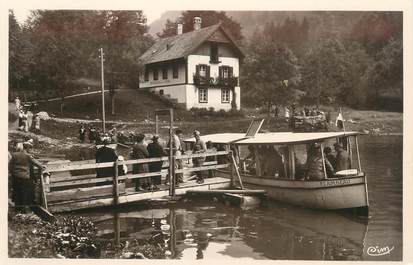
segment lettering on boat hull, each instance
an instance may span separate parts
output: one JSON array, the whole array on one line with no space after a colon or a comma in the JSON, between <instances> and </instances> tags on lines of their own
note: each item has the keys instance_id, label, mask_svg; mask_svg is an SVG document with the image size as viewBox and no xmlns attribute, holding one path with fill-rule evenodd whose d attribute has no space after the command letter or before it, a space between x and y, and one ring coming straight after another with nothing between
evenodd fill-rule
<instances>
[{"instance_id":1,"label":"lettering on boat hull","mask_svg":"<svg viewBox=\"0 0 413 265\"><path fill-rule=\"evenodd\" d=\"M324 187L337 186L346 185L351 183L351 180L349 179L342 179L338 180L330 180L320 181L320 186Z\"/></svg>"}]
</instances>

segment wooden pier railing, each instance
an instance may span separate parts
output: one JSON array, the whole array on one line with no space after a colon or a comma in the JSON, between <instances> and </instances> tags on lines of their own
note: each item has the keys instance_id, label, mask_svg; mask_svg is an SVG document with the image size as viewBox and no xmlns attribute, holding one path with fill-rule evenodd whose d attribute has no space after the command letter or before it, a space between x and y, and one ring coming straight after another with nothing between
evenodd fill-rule
<instances>
[{"instance_id":1,"label":"wooden pier railing","mask_svg":"<svg viewBox=\"0 0 413 265\"><path fill-rule=\"evenodd\" d=\"M204 190L222 188L228 188L232 180L220 177L207 178L203 184L197 184L193 179L180 184L178 188L173 185L171 193L170 182L175 183L176 174L188 175L194 172L230 168L230 152L226 151L211 152L183 155L179 156L154 158L98 163L93 160L53 163L40 165L42 172L40 175L42 184L42 199L44 207L51 212L60 212L93 207L114 205L143 200L145 200L183 194L188 190ZM136 164L149 163L155 162L163 162L163 170L156 172L134 174L130 172L124 175L119 175L118 166L126 165L129 168ZM163 184L159 186L160 190L150 191L135 191L135 186L134 182L138 179L151 177L160 175L165 179L167 176L169 180L169 184ZM201 167L191 167L189 162L193 159L198 157L215 157L206 163ZM95 171L101 168L113 168L113 176L101 177L97 177ZM177 160L181 160L184 167L180 169L175 169L175 166L169 167L170 160L174 165ZM229 159L216 159L223 156Z\"/></svg>"}]
</instances>

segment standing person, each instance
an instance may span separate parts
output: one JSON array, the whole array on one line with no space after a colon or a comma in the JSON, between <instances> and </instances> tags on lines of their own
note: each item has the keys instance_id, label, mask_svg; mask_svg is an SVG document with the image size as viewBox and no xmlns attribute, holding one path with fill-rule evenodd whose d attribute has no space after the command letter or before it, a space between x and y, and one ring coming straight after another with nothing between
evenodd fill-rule
<instances>
[{"instance_id":1,"label":"standing person","mask_svg":"<svg viewBox=\"0 0 413 265\"><path fill-rule=\"evenodd\" d=\"M23 110L25 111L22 114L22 115L23 131L28 132L28 119L27 110Z\"/></svg>"},{"instance_id":2,"label":"standing person","mask_svg":"<svg viewBox=\"0 0 413 265\"><path fill-rule=\"evenodd\" d=\"M20 130L24 130L23 116L24 116L23 110L21 109L22 108L18 109L18 129Z\"/></svg>"},{"instance_id":3,"label":"standing person","mask_svg":"<svg viewBox=\"0 0 413 265\"><path fill-rule=\"evenodd\" d=\"M99 148L96 153L96 163L115 162L118 158L118 157L114 149L109 147L110 142L108 139L104 139L103 142L103 147ZM113 177L115 174L114 167L112 166L113 167L101 168L96 169L97 177ZM107 181L109 182L103 182L97 183L98 186L102 185L106 185L112 183L112 181Z\"/></svg>"},{"instance_id":4,"label":"standing person","mask_svg":"<svg viewBox=\"0 0 413 265\"><path fill-rule=\"evenodd\" d=\"M32 178L33 172L33 159L24 149L23 143L17 143L15 147L15 152L13 153L9 163L9 170L11 175L12 189L12 198L15 203L16 207L24 213L28 212L28 206L34 204L34 182Z\"/></svg>"},{"instance_id":5,"label":"standing person","mask_svg":"<svg viewBox=\"0 0 413 265\"><path fill-rule=\"evenodd\" d=\"M184 151L183 146L181 140L182 134L182 130L178 129L176 129L173 134L172 141L173 139L172 145L173 151L173 155L176 156L181 156ZM176 181L175 186L178 186L180 182L181 184L183 181L183 173L180 173L176 174ZM182 159L176 159L175 162L175 169L182 169L183 167L183 163Z\"/></svg>"},{"instance_id":6,"label":"standing person","mask_svg":"<svg viewBox=\"0 0 413 265\"><path fill-rule=\"evenodd\" d=\"M195 140L192 150L193 154L197 154L206 152L207 148L205 143L200 137L200 132L196 129L193 133ZM205 157L195 157L197 158L193 158L193 166L196 167L202 167L203 164L205 160ZM197 179L196 183L200 184L204 182L203 173L202 171L196 171Z\"/></svg>"},{"instance_id":7,"label":"standing person","mask_svg":"<svg viewBox=\"0 0 413 265\"><path fill-rule=\"evenodd\" d=\"M148 158L149 156L149 152L148 154L147 148L144 144L144 140L145 136L143 134L139 134L136 138L136 142L133 147L132 153L131 155L132 159L141 159ZM150 180L147 178L137 178L135 184L135 190L138 191L142 191L147 188L150 187ZM141 163L139 164L134 164L133 167L133 174L149 173L149 168L147 163Z\"/></svg>"},{"instance_id":8,"label":"standing person","mask_svg":"<svg viewBox=\"0 0 413 265\"><path fill-rule=\"evenodd\" d=\"M346 170L349 169L350 165L349 155L348 155L347 151L343 149L343 145L340 141L339 143L335 143L334 146L336 153L336 157L335 161L336 165L336 171Z\"/></svg>"},{"instance_id":9,"label":"standing person","mask_svg":"<svg viewBox=\"0 0 413 265\"><path fill-rule=\"evenodd\" d=\"M33 118L33 114L31 110L28 110L27 113L27 129L28 131L32 129Z\"/></svg>"},{"instance_id":10,"label":"standing person","mask_svg":"<svg viewBox=\"0 0 413 265\"><path fill-rule=\"evenodd\" d=\"M15 105L17 110L19 111L21 106L21 102L18 96L16 96L15 101Z\"/></svg>"},{"instance_id":11,"label":"standing person","mask_svg":"<svg viewBox=\"0 0 413 265\"><path fill-rule=\"evenodd\" d=\"M168 155L159 143L159 137L158 135L154 135L152 139L152 143L148 144L147 150L150 158L157 158L161 157L166 156ZM157 161L159 162L153 162L149 163L149 171L152 172L159 172L162 170L162 166L163 162L161 161ZM153 175L151 183L152 182L151 188L152 190L156 190L159 188L156 186L161 184L161 174L158 175L154 176Z\"/></svg>"},{"instance_id":12,"label":"standing person","mask_svg":"<svg viewBox=\"0 0 413 265\"><path fill-rule=\"evenodd\" d=\"M84 143L86 134L86 130L83 123L82 123L79 129L79 139L81 143Z\"/></svg>"},{"instance_id":13,"label":"standing person","mask_svg":"<svg viewBox=\"0 0 413 265\"><path fill-rule=\"evenodd\" d=\"M33 129L35 133L40 133L40 115L37 114L34 116Z\"/></svg>"},{"instance_id":14,"label":"standing person","mask_svg":"<svg viewBox=\"0 0 413 265\"><path fill-rule=\"evenodd\" d=\"M90 126L88 130L88 136L90 143L94 143L95 139L95 133L96 131L94 127L92 126Z\"/></svg>"}]
</instances>

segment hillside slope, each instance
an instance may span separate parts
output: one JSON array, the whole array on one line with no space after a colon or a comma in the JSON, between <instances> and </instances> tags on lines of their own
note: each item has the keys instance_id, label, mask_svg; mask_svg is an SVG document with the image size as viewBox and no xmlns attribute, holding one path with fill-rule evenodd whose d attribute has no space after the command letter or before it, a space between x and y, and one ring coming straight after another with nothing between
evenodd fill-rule
<instances>
[{"instance_id":1,"label":"hillside slope","mask_svg":"<svg viewBox=\"0 0 413 265\"><path fill-rule=\"evenodd\" d=\"M111 103L109 95L106 92L105 99L106 120L141 121L148 117L152 117L154 110L164 108L170 108L171 105L149 92L140 90L124 89L126 90L119 90L115 95L115 115L111 115ZM39 104L39 109L45 111L58 117L64 116L66 118L91 119L101 118L101 94L93 94L74 98L66 99L64 104L63 115L60 112L60 102L58 101L42 103Z\"/></svg>"}]
</instances>

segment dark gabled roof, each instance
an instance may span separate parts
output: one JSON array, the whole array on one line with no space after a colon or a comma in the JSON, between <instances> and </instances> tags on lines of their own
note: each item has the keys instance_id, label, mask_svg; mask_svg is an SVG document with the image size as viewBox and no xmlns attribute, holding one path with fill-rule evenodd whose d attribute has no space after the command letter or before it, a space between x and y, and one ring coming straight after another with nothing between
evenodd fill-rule
<instances>
[{"instance_id":1,"label":"dark gabled roof","mask_svg":"<svg viewBox=\"0 0 413 265\"><path fill-rule=\"evenodd\" d=\"M221 29L235 47L240 55L240 57L244 57L244 54L231 37L222 27L220 23L215 25L203 28L196 31L188 32L183 34L161 39L160 39L143 54L139 59L143 64L150 64L165 61L172 60L185 57L189 55L215 32L219 29Z\"/></svg>"}]
</instances>

